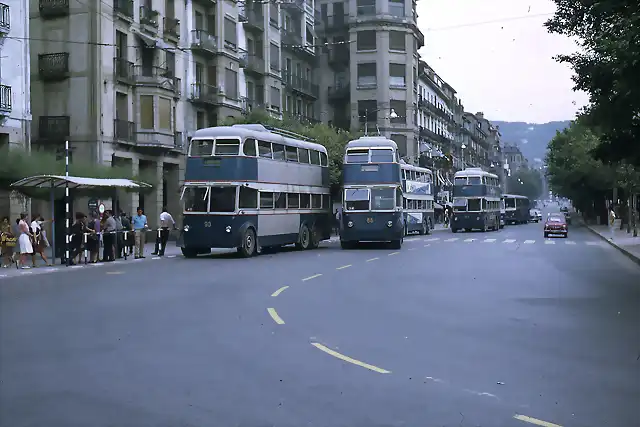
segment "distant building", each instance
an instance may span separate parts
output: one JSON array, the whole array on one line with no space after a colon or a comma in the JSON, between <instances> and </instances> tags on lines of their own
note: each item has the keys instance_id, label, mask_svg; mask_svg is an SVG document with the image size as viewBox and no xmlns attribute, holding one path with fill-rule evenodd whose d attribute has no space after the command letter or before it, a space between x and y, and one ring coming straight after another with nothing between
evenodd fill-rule
<instances>
[{"instance_id":1,"label":"distant building","mask_svg":"<svg viewBox=\"0 0 640 427\"><path fill-rule=\"evenodd\" d=\"M511 171L517 171L520 169L529 167L528 162L524 155L522 153L519 147L515 144L510 144L506 143L503 150L505 159L509 165Z\"/></svg>"}]
</instances>

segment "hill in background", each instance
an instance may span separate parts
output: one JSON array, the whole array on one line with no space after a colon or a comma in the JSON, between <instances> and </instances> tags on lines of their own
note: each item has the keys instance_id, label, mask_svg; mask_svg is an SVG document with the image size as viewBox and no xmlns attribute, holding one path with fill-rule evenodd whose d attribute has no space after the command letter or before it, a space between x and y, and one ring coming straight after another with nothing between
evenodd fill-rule
<instances>
[{"instance_id":1,"label":"hill in background","mask_svg":"<svg viewBox=\"0 0 640 427\"><path fill-rule=\"evenodd\" d=\"M561 131L569 126L572 121L555 121L542 124L519 122L491 121L493 125L499 126L500 132L502 136L502 141L505 143L517 144L526 158L531 162L536 158L544 160L548 143L555 135L557 131Z\"/></svg>"}]
</instances>

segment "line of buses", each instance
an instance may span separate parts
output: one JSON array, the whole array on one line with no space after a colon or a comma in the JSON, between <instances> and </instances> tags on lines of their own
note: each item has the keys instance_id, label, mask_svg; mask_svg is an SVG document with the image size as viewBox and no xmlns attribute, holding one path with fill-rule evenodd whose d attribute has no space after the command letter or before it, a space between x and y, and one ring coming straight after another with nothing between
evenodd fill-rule
<instances>
[{"instance_id":1,"label":"line of buses","mask_svg":"<svg viewBox=\"0 0 640 427\"><path fill-rule=\"evenodd\" d=\"M250 257L263 250L294 244L301 249L317 248L321 241L329 239L336 219L339 224L341 248L348 249L363 241L387 241L392 248L400 248L408 233L430 234L434 227L434 186L432 170L406 164L400 159L396 143L384 137L362 137L347 144L344 157L341 211L336 218L332 212L327 152L325 147L297 134L259 124L242 124L202 129L195 132L189 144L182 197L184 204L184 217L181 241L182 252L187 257L210 253L212 248L236 248L243 257ZM476 229L499 229L504 222L528 222L528 200L520 196L501 194L497 176L478 169L467 169L456 173L454 180L452 231Z\"/></svg>"}]
</instances>

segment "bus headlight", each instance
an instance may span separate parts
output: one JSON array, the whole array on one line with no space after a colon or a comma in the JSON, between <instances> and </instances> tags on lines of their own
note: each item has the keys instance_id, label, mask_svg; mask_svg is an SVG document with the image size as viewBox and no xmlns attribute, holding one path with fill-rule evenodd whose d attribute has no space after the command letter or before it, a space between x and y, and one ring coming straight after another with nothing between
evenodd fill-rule
<instances>
[{"instance_id":1,"label":"bus headlight","mask_svg":"<svg viewBox=\"0 0 640 427\"><path fill-rule=\"evenodd\" d=\"M392 221L388 221L387 223L387 227L391 228L393 224Z\"/></svg>"},{"instance_id":2,"label":"bus headlight","mask_svg":"<svg viewBox=\"0 0 640 427\"><path fill-rule=\"evenodd\" d=\"M185 225L183 228L183 230L184 232L188 232L190 228L189 225Z\"/></svg>"},{"instance_id":3,"label":"bus headlight","mask_svg":"<svg viewBox=\"0 0 640 427\"><path fill-rule=\"evenodd\" d=\"M476 220L480 220L480 216L478 216L477 215Z\"/></svg>"},{"instance_id":4,"label":"bus headlight","mask_svg":"<svg viewBox=\"0 0 640 427\"><path fill-rule=\"evenodd\" d=\"M225 231L228 233L232 232L231 231L231 226L226 226Z\"/></svg>"},{"instance_id":5,"label":"bus headlight","mask_svg":"<svg viewBox=\"0 0 640 427\"><path fill-rule=\"evenodd\" d=\"M350 220L347 224L347 225L349 228L353 227L353 222L351 221Z\"/></svg>"}]
</instances>

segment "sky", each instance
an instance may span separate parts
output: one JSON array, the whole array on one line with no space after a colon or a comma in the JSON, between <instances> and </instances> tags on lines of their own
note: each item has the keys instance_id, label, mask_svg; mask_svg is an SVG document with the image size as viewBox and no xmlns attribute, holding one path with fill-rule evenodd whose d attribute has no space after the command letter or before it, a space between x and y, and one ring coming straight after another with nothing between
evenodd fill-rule
<instances>
[{"instance_id":1,"label":"sky","mask_svg":"<svg viewBox=\"0 0 640 427\"><path fill-rule=\"evenodd\" d=\"M572 71L568 65L557 63L552 57L558 54L577 51L575 42L563 36L548 33L542 24L554 14L555 4L550 0L420 0L417 3L418 25L425 37L425 45L420 51L421 56L435 71L438 75L458 92L466 111L484 113L489 120L518 121L534 123L573 119L578 109L587 104L587 94L573 91Z\"/></svg>"}]
</instances>

